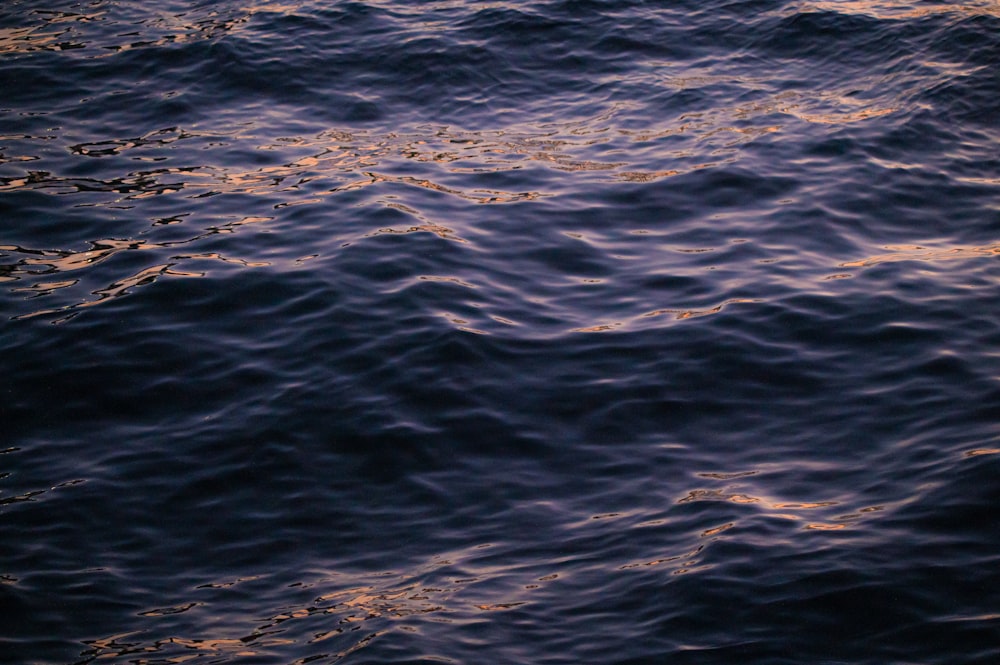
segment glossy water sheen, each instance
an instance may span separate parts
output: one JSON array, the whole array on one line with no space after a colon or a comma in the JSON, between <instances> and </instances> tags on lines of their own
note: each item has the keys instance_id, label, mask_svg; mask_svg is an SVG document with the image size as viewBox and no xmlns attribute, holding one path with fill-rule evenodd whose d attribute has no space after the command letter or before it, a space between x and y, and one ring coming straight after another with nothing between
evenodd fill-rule
<instances>
[{"instance_id":1,"label":"glossy water sheen","mask_svg":"<svg viewBox=\"0 0 1000 665\"><path fill-rule=\"evenodd\" d=\"M0 656L2 664L322 663L990 664L1000 662L1000 8L998 2L537 0L516 2L6 0L0 7Z\"/></svg>"}]
</instances>

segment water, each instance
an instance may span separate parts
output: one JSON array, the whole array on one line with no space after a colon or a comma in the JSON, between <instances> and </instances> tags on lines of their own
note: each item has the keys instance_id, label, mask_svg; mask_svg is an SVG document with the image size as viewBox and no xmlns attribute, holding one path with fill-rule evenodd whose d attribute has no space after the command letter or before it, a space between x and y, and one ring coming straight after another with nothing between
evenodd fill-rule
<instances>
[{"instance_id":1,"label":"water","mask_svg":"<svg viewBox=\"0 0 1000 665\"><path fill-rule=\"evenodd\" d=\"M1000 157L1000 6L995 2L741 2L563 1L457 2L9 0L0 7L0 610L0 663L527 663L980 664L1000 662Z\"/></svg>"}]
</instances>

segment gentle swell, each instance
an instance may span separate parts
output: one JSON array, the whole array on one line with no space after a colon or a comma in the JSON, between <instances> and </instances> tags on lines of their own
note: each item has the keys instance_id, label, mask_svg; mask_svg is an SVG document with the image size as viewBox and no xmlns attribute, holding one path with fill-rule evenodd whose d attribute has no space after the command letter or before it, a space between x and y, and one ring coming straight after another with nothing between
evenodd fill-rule
<instances>
[{"instance_id":1,"label":"gentle swell","mask_svg":"<svg viewBox=\"0 0 1000 665\"><path fill-rule=\"evenodd\" d=\"M983 664L997 662L997 528L1000 394L998 80L1000 13L994 0L961 3L541 1L511 2L49 2L19 0L0 6L0 520L0 663L729 663Z\"/></svg>"}]
</instances>

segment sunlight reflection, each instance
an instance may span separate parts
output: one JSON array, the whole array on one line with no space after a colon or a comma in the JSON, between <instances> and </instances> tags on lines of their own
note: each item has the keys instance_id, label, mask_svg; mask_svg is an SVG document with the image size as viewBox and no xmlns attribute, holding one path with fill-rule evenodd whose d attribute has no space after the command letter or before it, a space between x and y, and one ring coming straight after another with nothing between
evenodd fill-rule
<instances>
[{"instance_id":1,"label":"sunlight reflection","mask_svg":"<svg viewBox=\"0 0 1000 665\"><path fill-rule=\"evenodd\" d=\"M930 15L952 13L972 15L985 15L1000 16L1000 5L994 0L975 0L953 4L933 2L920 3L916 6L908 0L838 0L834 1L816 1L803 3L795 6L795 12L824 11L846 14L856 14L867 15L882 19L901 20L919 18Z\"/></svg>"},{"instance_id":2,"label":"sunlight reflection","mask_svg":"<svg viewBox=\"0 0 1000 665\"><path fill-rule=\"evenodd\" d=\"M912 260L921 261L936 261L961 260L982 257L994 256L1000 254L1000 244L993 244L984 246L968 247L930 248L918 245L908 245L886 246L887 253L840 264L841 267L867 267L883 263Z\"/></svg>"},{"instance_id":3,"label":"sunlight reflection","mask_svg":"<svg viewBox=\"0 0 1000 665\"><path fill-rule=\"evenodd\" d=\"M234 233L239 227L269 221L271 217L245 217L217 226L209 227L206 231L191 238L158 243L131 240L107 239L91 242L89 248L83 251L30 249L12 245L0 245L0 261L9 256L17 259L12 263L0 263L0 281L15 282L28 279L28 285L11 288L13 292L31 293L33 297L50 295L57 291L70 290L81 282L77 279L49 280L30 283L38 277L88 269L110 260L117 255L126 252L150 252L155 254L204 239L213 235ZM68 315L53 322L60 323L69 320L82 308L91 307L128 294L136 287L151 284L161 276L182 277L204 277L205 271L180 269L177 265L193 261L217 261L247 268L266 267L269 263L228 257L216 252L172 254L167 262L151 265L125 277L113 281L105 287L91 291L89 295L96 295L97 299L83 298L57 308L45 308L19 315L14 319L23 319L72 312Z\"/></svg>"}]
</instances>

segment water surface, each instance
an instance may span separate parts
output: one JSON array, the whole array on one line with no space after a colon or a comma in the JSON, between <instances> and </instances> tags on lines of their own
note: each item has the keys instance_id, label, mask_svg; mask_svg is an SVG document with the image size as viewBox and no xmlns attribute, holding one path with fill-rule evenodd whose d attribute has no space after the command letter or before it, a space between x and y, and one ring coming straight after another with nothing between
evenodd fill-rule
<instances>
[{"instance_id":1,"label":"water surface","mask_svg":"<svg viewBox=\"0 0 1000 665\"><path fill-rule=\"evenodd\" d=\"M531 663L988 664L1000 659L1000 311L997 307L1000 247L1000 5L991 0L965 2L341 1L239 2L9 0L0 10L0 350L0 663Z\"/></svg>"}]
</instances>

